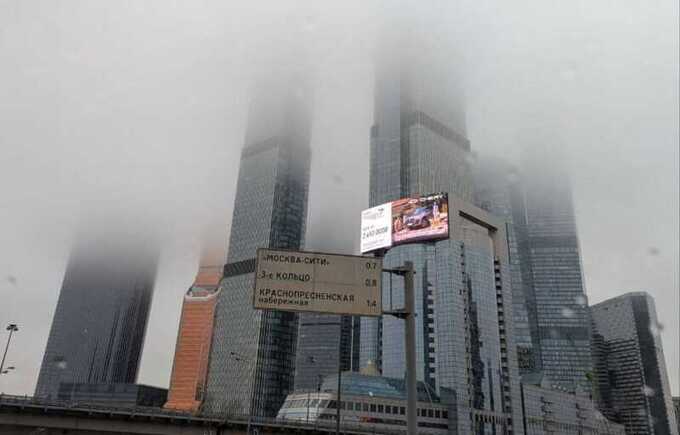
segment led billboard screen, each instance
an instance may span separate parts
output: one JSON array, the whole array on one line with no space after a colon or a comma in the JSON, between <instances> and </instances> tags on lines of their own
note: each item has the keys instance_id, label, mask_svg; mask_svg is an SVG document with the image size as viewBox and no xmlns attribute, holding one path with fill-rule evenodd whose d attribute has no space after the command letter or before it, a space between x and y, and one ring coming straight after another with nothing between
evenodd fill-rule
<instances>
[{"instance_id":1,"label":"led billboard screen","mask_svg":"<svg viewBox=\"0 0 680 435\"><path fill-rule=\"evenodd\" d=\"M362 211L361 228L361 252L364 253L408 243L445 239L449 237L448 202L448 196L445 192L423 196L404 198Z\"/></svg>"}]
</instances>

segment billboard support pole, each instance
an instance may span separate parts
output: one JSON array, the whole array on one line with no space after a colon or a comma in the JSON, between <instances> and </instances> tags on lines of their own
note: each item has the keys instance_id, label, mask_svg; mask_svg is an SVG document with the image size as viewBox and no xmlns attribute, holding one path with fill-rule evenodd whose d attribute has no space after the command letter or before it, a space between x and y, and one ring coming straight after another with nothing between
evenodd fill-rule
<instances>
[{"instance_id":1,"label":"billboard support pole","mask_svg":"<svg viewBox=\"0 0 680 435\"><path fill-rule=\"evenodd\" d=\"M407 431L408 435L417 435L417 388L416 365L416 354L415 350L416 346L415 304L414 285L414 276L413 263L407 260L404 265L405 291L405 335L406 365L407 407Z\"/></svg>"},{"instance_id":2,"label":"billboard support pole","mask_svg":"<svg viewBox=\"0 0 680 435\"><path fill-rule=\"evenodd\" d=\"M407 405L406 409L407 425L407 435L417 435L417 400L416 349L415 297L414 288L414 269L412 261L405 261L403 266L395 269L383 269L384 272L400 275L404 277L404 295L405 303L403 309L382 312L405 320L405 340L406 362L406 379Z\"/></svg>"}]
</instances>

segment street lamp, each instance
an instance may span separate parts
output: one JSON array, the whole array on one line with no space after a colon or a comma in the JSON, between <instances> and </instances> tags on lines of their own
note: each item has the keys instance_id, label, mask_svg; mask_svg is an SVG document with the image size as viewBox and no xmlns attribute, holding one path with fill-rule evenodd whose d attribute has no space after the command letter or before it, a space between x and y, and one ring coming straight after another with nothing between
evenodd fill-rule
<instances>
[{"instance_id":1,"label":"street lamp","mask_svg":"<svg viewBox=\"0 0 680 435\"><path fill-rule=\"evenodd\" d=\"M250 362L251 376L252 387L250 404L248 408L248 412L247 429L246 434L250 435L251 433L252 420L253 406L253 397L255 393L254 389L255 385L255 379L254 381L255 371L255 365L251 358L244 357L236 352L231 351L230 356L232 359L241 363L246 363Z\"/></svg>"},{"instance_id":2,"label":"street lamp","mask_svg":"<svg viewBox=\"0 0 680 435\"><path fill-rule=\"evenodd\" d=\"M307 397L306 410L306 423L309 424L310 403L311 397L311 389L308 389ZM311 364L315 364L316 361L314 356L309 356L307 361ZM317 396L317 401L318 399L318 394Z\"/></svg>"},{"instance_id":3,"label":"street lamp","mask_svg":"<svg viewBox=\"0 0 680 435\"><path fill-rule=\"evenodd\" d=\"M0 363L0 374L4 374L8 371L3 371L3 369L6 357L11 339L13 333L18 331L19 330L17 325L15 324L9 324L6 328L7 331L9 331L9 335L1 362Z\"/></svg>"}]
</instances>

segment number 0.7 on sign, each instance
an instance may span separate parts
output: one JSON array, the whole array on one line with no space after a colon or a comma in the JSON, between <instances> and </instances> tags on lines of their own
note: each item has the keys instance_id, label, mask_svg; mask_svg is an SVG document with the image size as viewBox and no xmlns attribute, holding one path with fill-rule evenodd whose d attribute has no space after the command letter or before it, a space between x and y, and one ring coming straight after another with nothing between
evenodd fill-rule
<instances>
[{"instance_id":1,"label":"number 0.7 on sign","mask_svg":"<svg viewBox=\"0 0 680 435\"><path fill-rule=\"evenodd\" d=\"M382 259L369 257L267 249L258 249L253 303L255 309L274 309L288 311L300 311L367 316L380 316L382 311L381 292Z\"/></svg>"}]
</instances>

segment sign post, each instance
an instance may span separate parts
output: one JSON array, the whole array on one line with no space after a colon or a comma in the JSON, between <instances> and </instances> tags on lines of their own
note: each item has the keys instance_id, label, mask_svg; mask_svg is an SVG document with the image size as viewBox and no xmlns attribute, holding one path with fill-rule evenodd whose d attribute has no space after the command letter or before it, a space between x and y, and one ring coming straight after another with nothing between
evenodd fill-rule
<instances>
[{"instance_id":1,"label":"sign post","mask_svg":"<svg viewBox=\"0 0 680 435\"><path fill-rule=\"evenodd\" d=\"M384 269L385 272L396 274L404 277L404 295L405 303L403 309L391 311L385 311L384 314L392 315L405 321L405 340L406 362L406 378L407 404L406 408L407 426L407 435L417 435L417 404L416 349L415 299L414 286L414 270L412 261L405 261L404 266L394 269Z\"/></svg>"}]
</instances>

